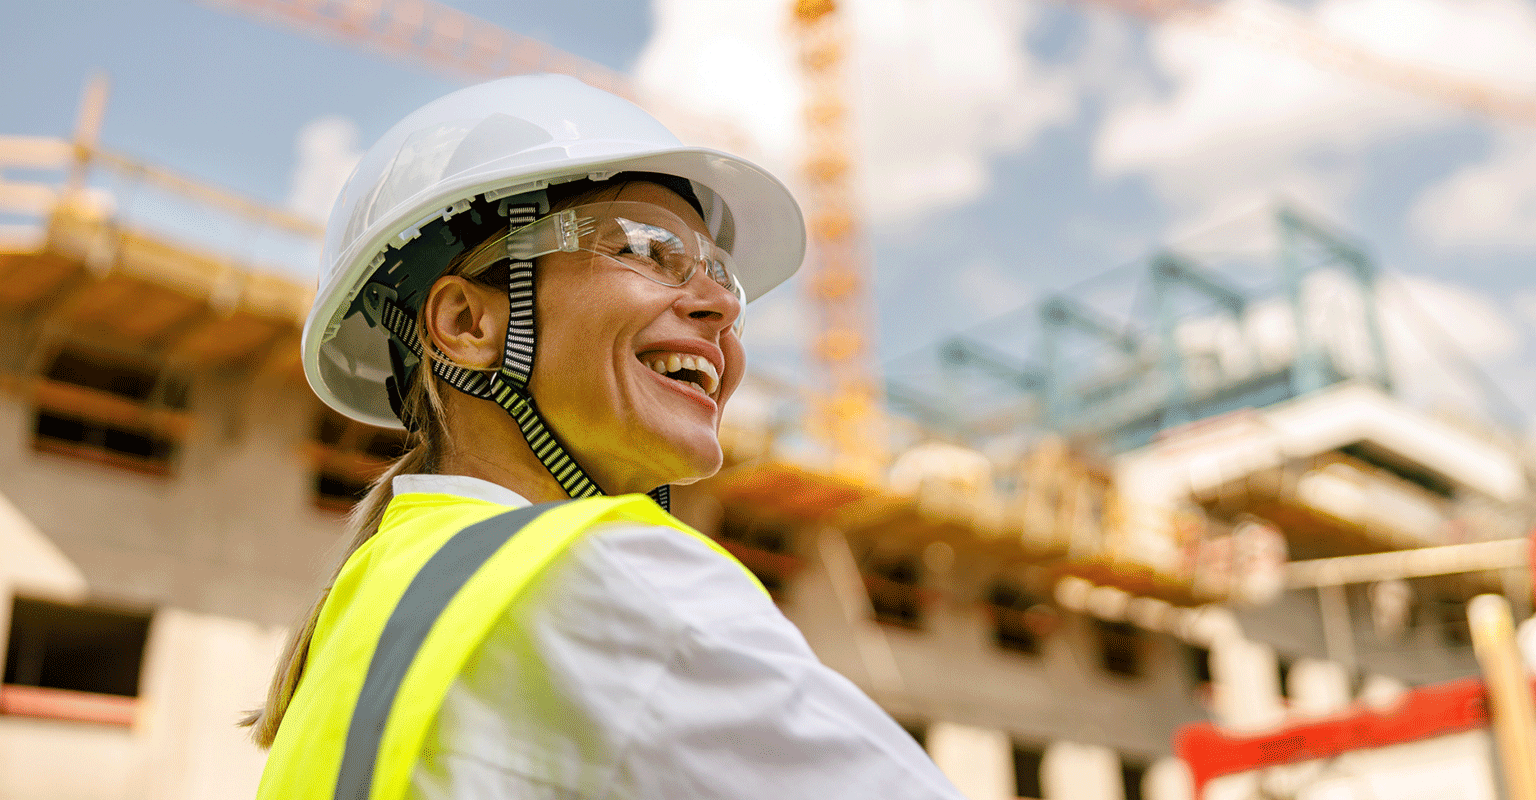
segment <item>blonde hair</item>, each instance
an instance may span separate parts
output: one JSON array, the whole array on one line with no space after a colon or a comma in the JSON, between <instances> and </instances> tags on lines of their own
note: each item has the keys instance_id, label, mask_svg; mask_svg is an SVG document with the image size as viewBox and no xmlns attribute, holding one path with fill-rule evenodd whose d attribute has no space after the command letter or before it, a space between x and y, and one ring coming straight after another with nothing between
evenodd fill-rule
<instances>
[{"instance_id":1,"label":"blonde hair","mask_svg":"<svg viewBox=\"0 0 1536 800\"><path fill-rule=\"evenodd\" d=\"M419 366L403 404L405 415L421 423L406 433L407 451L370 484L368 491L347 516L343 537L348 543L326 583L298 628L294 630L279 660L264 705L239 721L239 725L251 727L252 738L263 750L270 747L303 674L310 646L323 605L348 559L377 532L386 509L393 497L392 481L398 474L437 473L444 454L453 448L444 420L444 409L439 382L426 362ZM504 261L492 269L495 259L487 258L487 251L499 243L507 231L503 229L451 261L442 276L456 275L487 284L505 286L508 280ZM426 327L424 302L416 321L416 335L426 361L447 361L432 344Z\"/></svg>"}]
</instances>

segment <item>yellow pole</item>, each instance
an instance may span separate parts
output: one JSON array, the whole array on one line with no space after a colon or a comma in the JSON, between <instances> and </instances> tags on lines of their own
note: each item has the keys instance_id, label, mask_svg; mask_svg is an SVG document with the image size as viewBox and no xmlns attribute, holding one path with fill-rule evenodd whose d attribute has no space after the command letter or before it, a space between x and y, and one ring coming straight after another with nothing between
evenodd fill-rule
<instances>
[{"instance_id":1,"label":"yellow pole","mask_svg":"<svg viewBox=\"0 0 1536 800\"><path fill-rule=\"evenodd\" d=\"M1495 735L1510 800L1536 800L1536 710L1533 705L1530 681L1517 648L1510 607L1506 599L1500 595L1484 594L1476 597L1468 604L1468 615L1475 652L1485 677Z\"/></svg>"},{"instance_id":2,"label":"yellow pole","mask_svg":"<svg viewBox=\"0 0 1536 800\"><path fill-rule=\"evenodd\" d=\"M73 194L84 190L87 165L93 156L99 140L109 93L109 81L105 72L97 71L89 78L79 107L72 142L74 148L75 160L65 194Z\"/></svg>"}]
</instances>

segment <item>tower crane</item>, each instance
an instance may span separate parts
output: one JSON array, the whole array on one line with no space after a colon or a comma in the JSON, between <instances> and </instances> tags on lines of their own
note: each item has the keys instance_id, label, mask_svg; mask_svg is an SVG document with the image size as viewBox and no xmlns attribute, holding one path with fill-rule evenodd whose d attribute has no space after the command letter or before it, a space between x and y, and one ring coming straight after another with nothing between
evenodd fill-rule
<instances>
[{"instance_id":1,"label":"tower crane","mask_svg":"<svg viewBox=\"0 0 1536 800\"><path fill-rule=\"evenodd\" d=\"M875 361L867 253L856 189L845 57L850 46L837 0L788 0L806 97L803 121L806 145L803 178L812 251L803 286L815 324L807 355L815 372L810 432L823 442L834 472L872 480L884 468L884 424L879 373ZM693 140L741 152L751 150L748 138L722 122L684 113L638 91L625 75L433 0L203 0L298 29L365 46L398 58L470 79L533 71L561 72L643 104ZM1235 13L1207 0L1077 0L1158 21L1183 21L1301 58L1324 69L1365 79L1484 115L1536 123L1536 97L1491 86L1440 70L1387 57L1280 14Z\"/></svg>"}]
</instances>

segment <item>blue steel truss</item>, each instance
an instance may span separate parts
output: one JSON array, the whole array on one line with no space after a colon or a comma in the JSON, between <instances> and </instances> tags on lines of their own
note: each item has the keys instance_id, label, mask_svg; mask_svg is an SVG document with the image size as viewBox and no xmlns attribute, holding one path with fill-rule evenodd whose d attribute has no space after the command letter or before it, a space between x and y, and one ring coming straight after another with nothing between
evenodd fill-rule
<instances>
[{"instance_id":1,"label":"blue steel truss","mask_svg":"<svg viewBox=\"0 0 1536 800\"><path fill-rule=\"evenodd\" d=\"M1144 278L1151 289L1151 319L1117 321L1080 298L1065 294L1048 297L1036 306L1035 352L1013 353L969 337L954 336L937 345L935 355L946 374L971 372L986 378L991 391L1033 401L1039 412L1019 422L1070 435L1092 437L1114 452L1142 445L1166 429L1247 407L1261 407L1311 392L1349 377L1392 388L1376 300L1376 266L1359 246L1290 208L1275 212L1280 251L1272 255L1295 336L1288 361L1262 366L1248 324L1258 298L1188 256L1165 250L1146 259ZM1307 277L1316 270L1338 269L1358 291L1368 363L1348 377L1335 363L1324 340L1308 316ZM1248 369L1229 369L1195 353L1179 342L1180 326L1192 317L1189 300L1193 298L1204 318L1224 321L1237 335ZM962 397L921 392L894 380L888 396L900 410L961 437L969 429Z\"/></svg>"}]
</instances>

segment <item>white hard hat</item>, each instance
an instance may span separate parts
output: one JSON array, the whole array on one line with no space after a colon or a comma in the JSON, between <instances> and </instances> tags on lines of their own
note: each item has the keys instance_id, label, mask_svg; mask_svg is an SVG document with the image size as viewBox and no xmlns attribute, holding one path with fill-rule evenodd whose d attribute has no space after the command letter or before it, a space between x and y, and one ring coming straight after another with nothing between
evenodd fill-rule
<instances>
[{"instance_id":1,"label":"white hard hat","mask_svg":"<svg viewBox=\"0 0 1536 800\"><path fill-rule=\"evenodd\" d=\"M759 167L727 153L685 145L647 113L631 103L564 75L536 75L505 78L458 90L419 109L391 128L361 159L334 206L327 227L321 280L303 335L302 353L306 378L324 403L357 420L383 427L399 427L384 386L391 373L387 331L359 311L358 295L386 260L387 251L410 242L428 224L464 210L472 199L511 197L575 179L603 180L619 172L646 172L680 177L691 181L718 244L731 253L748 301L783 282L798 269L805 251L805 232L800 208L784 185Z\"/></svg>"}]
</instances>

